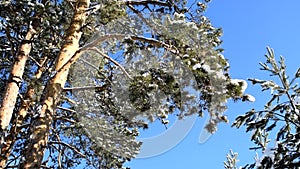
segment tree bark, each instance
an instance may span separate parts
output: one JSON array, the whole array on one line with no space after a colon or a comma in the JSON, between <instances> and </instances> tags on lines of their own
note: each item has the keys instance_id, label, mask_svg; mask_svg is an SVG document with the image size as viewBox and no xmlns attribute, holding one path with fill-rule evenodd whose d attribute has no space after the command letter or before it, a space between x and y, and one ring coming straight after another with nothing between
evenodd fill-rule
<instances>
[{"instance_id":1,"label":"tree bark","mask_svg":"<svg viewBox=\"0 0 300 169\"><path fill-rule=\"evenodd\" d=\"M75 12L71 23L69 28L66 33L65 43L61 50L59 55L56 61L55 67L56 75L48 83L45 89L45 97L42 101L42 108L40 112L39 117L33 122L31 138L24 152L24 156L25 160L21 163L21 168L40 168L43 159L44 151L47 145L49 133L56 107L59 101L59 97L62 90L65 84L70 66L69 62L73 59L72 64L74 61L74 55L76 55L79 48L79 41L81 37L82 33L81 29L84 24L87 17L87 13L86 12L89 6L90 0L77 0L75 7Z\"/></svg>"},{"instance_id":2,"label":"tree bark","mask_svg":"<svg viewBox=\"0 0 300 169\"><path fill-rule=\"evenodd\" d=\"M31 45L30 41L34 34L35 30L31 27L27 33L24 40L23 40L18 52L11 70L11 74L8 81L1 106L0 111L0 123L1 127L0 131L5 131L10 123L17 98L19 92L19 88L22 82L22 78L24 71L25 65L28 58L28 56L31 50Z\"/></svg>"},{"instance_id":3,"label":"tree bark","mask_svg":"<svg viewBox=\"0 0 300 169\"><path fill-rule=\"evenodd\" d=\"M32 39L34 32L35 34L35 29L31 27L30 27L26 35L24 40L22 41L15 60L11 70L11 72L8 83L7 83L0 109L0 123L1 127L0 130L1 136L1 140L0 144L1 150L0 155L1 153L0 160L0 168L4 168L6 164L7 158L8 158L10 154L5 151L11 146L7 146L3 141L4 141L4 136L9 125L12 117L16 102L19 91L20 86L22 82L22 78L24 71L25 65L32 47L30 41ZM6 137L5 140L7 139Z\"/></svg>"},{"instance_id":4,"label":"tree bark","mask_svg":"<svg viewBox=\"0 0 300 169\"><path fill-rule=\"evenodd\" d=\"M32 40L37 28L40 26L40 22L38 20L34 20L30 25L27 33L18 50L17 55L11 70L11 73L8 84L7 83L5 94L2 101L0 111L0 126L1 124L0 132L2 136L0 144L0 168L4 168L10 155L11 151L16 140L16 137L21 129L20 125L21 126L26 115L33 96L35 92L32 86L29 86L24 98L22 102L18 113L16 118L12 121L13 110L14 110L16 103L17 97L19 93L19 89L22 82L22 78L26 64L28 58L32 48L31 41ZM34 17L39 18L42 13L35 13ZM11 122L9 129L9 134L6 134L6 131ZM45 4L47 0L42 0L41 3ZM40 67L37 74L42 70Z\"/></svg>"},{"instance_id":5,"label":"tree bark","mask_svg":"<svg viewBox=\"0 0 300 169\"><path fill-rule=\"evenodd\" d=\"M11 123L11 127L8 135L4 137L4 144L2 144L1 149L1 151L0 149L2 155L0 161L0 168L4 168L10 155L14 144L17 138L17 136L23 127L22 128L23 121L27 114L27 112L29 108L33 103L33 98L36 92L33 85L29 85L26 93L21 104L20 109L16 118ZM42 75L43 67L40 67L37 71L35 75L36 75L36 79L34 80L40 79L41 75ZM40 65L44 65L44 61L47 59L45 58L41 61Z\"/></svg>"}]
</instances>

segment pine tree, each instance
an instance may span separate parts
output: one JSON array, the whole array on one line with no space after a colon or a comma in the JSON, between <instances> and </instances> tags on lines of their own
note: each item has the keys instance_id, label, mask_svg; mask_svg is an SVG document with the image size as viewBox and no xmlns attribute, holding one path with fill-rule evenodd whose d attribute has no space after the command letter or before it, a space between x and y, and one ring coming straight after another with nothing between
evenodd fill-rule
<instances>
[{"instance_id":1,"label":"pine tree","mask_svg":"<svg viewBox=\"0 0 300 169\"><path fill-rule=\"evenodd\" d=\"M284 58L281 56L277 62L273 49L267 47L267 54L265 55L266 61L265 63L260 63L261 67L261 70L268 72L273 77L272 80L248 79L255 85L260 85L263 91L271 91L271 95L269 100L266 103L263 110L257 110L253 109L247 112L243 115L237 117L233 125L238 128L244 125L246 128L246 132L252 132L251 140L255 143L256 147L252 147L251 150L257 151L258 153L254 163L245 165L243 168L273 169L279 169L286 168L293 169L299 168L300 162L300 154L299 147L300 143L299 130L299 88L298 83L300 75L300 69L299 68L293 76L288 76L286 72L286 67ZM236 166L229 162L228 161L225 166Z\"/></svg>"},{"instance_id":2,"label":"pine tree","mask_svg":"<svg viewBox=\"0 0 300 169\"><path fill-rule=\"evenodd\" d=\"M227 99L232 98L236 100L243 98L243 83L231 82L228 63L221 53L222 49L218 47L221 43L222 29L214 28L203 12L207 6L207 1L191 4L180 0L142 1L58 0L5 0L0 2L0 15L1 77L0 86L2 91L0 112L1 136L0 146L1 156L0 168L71 168L80 165L86 165L92 168L122 168L122 164L134 157L138 153L141 143L137 142L138 129L148 127L148 123L158 119L166 125L168 114L177 113L179 118L194 114L202 115L203 111L208 111L211 118L206 130L214 132L218 123L227 120L223 113L226 108L225 104ZM198 94L189 92L188 87L193 88Z\"/></svg>"}]
</instances>

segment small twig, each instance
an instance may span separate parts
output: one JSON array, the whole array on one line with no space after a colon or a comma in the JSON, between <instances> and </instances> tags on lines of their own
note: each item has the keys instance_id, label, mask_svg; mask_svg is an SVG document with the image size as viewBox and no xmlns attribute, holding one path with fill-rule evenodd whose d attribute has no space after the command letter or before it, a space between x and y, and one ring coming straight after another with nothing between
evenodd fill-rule
<instances>
[{"instance_id":1,"label":"small twig","mask_svg":"<svg viewBox=\"0 0 300 169\"><path fill-rule=\"evenodd\" d=\"M278 113L274 112L274 114L280 117L281 117L286 121L288 121L293 124L297 127L299 127L299 125L290 119L286 117L285 116Z\"/></svg>"},{"instance_id":2,"label":"small twig","mask_svg":"<svg viewBox=\"0 0 300 169\"><path fill-rule=\"evenodd\" d=\"M174 54L179 54L179 51L175 46L167 44L161 41L159 41L155 39L151 38L147 38L139 36L132 36L130 37L134 40L139 40L153 45L154 46L159 47L163 47L169 51Z\"/></svg>"},{"instance_id":3,"label":"small twig","mask_svg":"<svg viewBox=\"0 0 300 169\"><path fill-rule=\"evenodd\" d=\"M260 111L256 111L256 113L273 113L278 116L283 118L284 120L289 122L293 124L297 127L299 127L299 125L290 119L286 117L285 116L280 114L273 111L267 110L262 110Z\"/></svg>"},{"instance_id":4,"label":"small twig","mask_svg":"<svg viewBox=\"0 0 300 169\"><path fill-rule=\"evenodd\" d=\"M97 48L96 47L93 47L89 49L92 50L98 53L103 56L103 57L107 59L113 63L120 68L125 75L131 80L133 80L133 79L128 73L122 65L121 65L116 61L107 55L102 52Z\"/></svg>"},{"instance_id":5,"label":"small twig","mask_svg":"<svg viewBox=\"0 0 300 169\"><path fill-rule=\"evenodd\" d=\"M154 26L145 19L142 14L131 5L131 3L128 3L127 5L137 16L151 28L153 29L156 34L159 34L159 31L154 27L156 26Z\"/></svg>"},{"instance_id":6,"label":"small twig","mask_svg":"<svg viewBox=\"0 0 300 169\"><path fill-rule=\"evenodd\" d=\"M68 108L60 107L62 106L57 106L57 108L62 110L67 111L74 113L76 113L76 111Z\"/></svg>"},{"instance_id":7,"label":"small twig","mask_svg":"<svg viewBox=\"0 0 300 169\"><path fill-rule=\"evenodd\" d=\"M85 63L90 66L96 70L98 70L98 68L96 66L89 62L84 59L81 58L77 59Z\"/></svg>"},{"instance_id":8,"label":"small twig","mask_svg":"<svg viewBox=\"0 0 300 169\"><path fill-rule=\"evenodd\" d=\"M31 56L29 55L28 57L34 62L36 62L34 63L38 65L38 67L42 67L42 65L35 59Z\"/></svg>"},{"instance_id":9,"label":"small twig","mask_svg":"<svg viewBox=\"0 0 300 169\"><path fill-rule=\"evenodd\" d=\"M67 143L60 141L49 141L49 144L60 144L66 147L67 147L75 152L84 158L86 158L86 155L85 155L78 150L74 147Z\"/></svg>"},{"instance_id":10,"label":"small twig","mask_svg":"<svg viewBox=\"0 0 300 169\"><path fill-rule=\"evenodd\" d=\"M61 98L71 103L72 104L76 104L76 101L73 100L67 97L64 96Z\"/></svg>"},{"instance_id":11,"label":"small twig","mask_svg":"<svg viewBox=\"0 0 300 169\"><path fill-rule=\"evenodd\" d=\"M19 166L20 165L16 165L12 166L11 165L4 167L8 169L9 168L18 168Z\"/></svg>"},{"instance_id":12,"label":"small twig","mask_svg":"<svg viewBox=\"0 0 300 169\"><path fill-rule=\"evenodd\" d=\"M108 34L110 35L105 35L91 42L80 48L81 51L88 50L89 48L97 46L99 43L104 41L108 39L116 38L118 39L122 39L126 36L125 35L119 34Z\"/></svg>"},{"instance_id":13,"label":"small twig","mask_svg":"<svg viewBox=\"0 0 300 169\"><path fill-rule=\"evenodd\" d=\"M97 71L99 74L102 74L101 70L91 63L85 60L85 59L80 58L77 60L79 60L87 64Z\"/></svg>"},{"instance_id":14,"label":"small twig","mask_svg":"<svg viewBox=\"0 0 300 169\"><path fill-rule=\"evenodd\" d=\"M285 90L284 90L286 95L287 95L288 98L292 107L293 111L296 112L296 108L297 109L290 94L289 95L289 91L287 90L289 90L288 86L285 85L285 84L282 76L279 72L278 75Z\"/></svg>"},{"instance_id":15,"label":"small twig","mask_svg":"<svg viewBox=\"0 0 300 169\"><path fill-rule=\"evenodd\" d=\"M93 90L93 89L98 91L102 91L106 90L106 86L105 85L103 86L88 86L76 87L64 88L63 91L71 91L86 90Z\"/></svg>"},{"instance_id":16,"label":"small twig","mask_svg":"<svg viewBox=\"0 0 300 169\"><path fill-rule=\"evenodd\" d=\"M179 52L177 48L175 46L167 44L161 41L157 40L153 38L148 38L141 36L128 35L118 34L108 34L110 35L105 35L95 40L88 44L87 44L81 48L80 47L80 52L82 52L91 48L96 47L99 43L109 39L115 38L120 40L123 39L128 38L134 40L136 40L148 43L154 46L159 47L163 47L170 51L170 52L174 54L178 54Z\"/></svg>"},{"instance_id":17,"label":"small twig","mask_svg":"<svg viewBox=\"0 0 300 169\"><path fill-rule=\"evenodd\" d=\"M171 6L170 4L165 2L154 0L148 1L150 0L142 0L138 1L128 1L124 2L127 4L134 5L145 5L149 4L163 6L167 6L167 7Z\"/></svg>"},{"instance_id":18,"label":"small twig","mask_svg":"<svg viewBox=\"0 0 300 169\"><path fill-rule=\"evenodd\" d=\"M56 119L54 120L61 120L66 121L72 123L77 123L77 121L73 120L72 120L69 118L67 118L63 116L59 116L54 118ZM76 112L75 111L75 113L76 113Z\"/></svg>"},{"instance_id":19,"label":"small twig","mask_svg":"<svg viewBox=\"0 0 300 169\"><path fill-rule=\"evenodd\" d=\"M52 147L55 147L55 150L56 148L59 153L58 156L58 162L59 168L63 168L61 166L61 157L62 151L60 147L59 148L59 149L54 146ZM60 142L61 140L58 134L56 133L54 134L58 141Z\"/></svg>"}]
</instances>

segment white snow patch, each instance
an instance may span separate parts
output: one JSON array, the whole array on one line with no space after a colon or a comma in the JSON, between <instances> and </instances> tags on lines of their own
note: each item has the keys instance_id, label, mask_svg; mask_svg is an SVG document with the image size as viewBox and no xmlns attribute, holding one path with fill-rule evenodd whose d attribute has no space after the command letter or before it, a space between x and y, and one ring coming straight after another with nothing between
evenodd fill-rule
<instances>
[{"instance_id":1,"label":"white snow patch","mask_svg":"<svg viewBox=\"0 0 300 169\"><path fill-rule=\"evenodd\" d=\"M201 68L201 64L199 63L195 64L192 68L194 70Z\"/></svg>"},{"instance_id":2,"label":"white snow patch","mask_svg":"<svg viewBox=\"0 0 300 169\"><path fill-rule=\"evenodd\" d=\"M247 88L247 86L248 86L246 81L242 79L231 79L231 82L232 84L240 86L240 84L242 84L241 88L243 88L241 90L243 94Z\"/></svg>"}]
</instances>

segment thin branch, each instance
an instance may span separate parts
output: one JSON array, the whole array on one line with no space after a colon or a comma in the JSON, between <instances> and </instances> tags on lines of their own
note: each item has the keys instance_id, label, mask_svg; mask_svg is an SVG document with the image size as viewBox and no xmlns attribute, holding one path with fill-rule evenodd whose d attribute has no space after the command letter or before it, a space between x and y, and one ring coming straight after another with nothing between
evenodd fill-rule
<instances>
[{"instance_id":1,"label":"thin branch","mask_svg":"<svg viewBox=\"0 0 300 169\"><path fill-rule=\"evenodd\" d=\"M268 110L263 110L259 111L256 111L256 113L273 113L278 116L283 118L284 120L289 122L293 124L297 127L299 127L299 125L290 119L286 117L285 116L275 112L276 111Z\"/></svg>"},{"instance_id":2,"label":"thin branch","mask_svg":"<svg viewBox=\"0 0 300 169\"><path fill-rule=\"evenodd\" d=\"M72 104L76 104L76 101L73 100L67 97L64 96L61 98L71 103Z\"/></svg>"},{"instance_id":3,"label":"thin branch","mask_svg":"<svg viewBox=\"0 0 300 169\"><path fill-rule=\"evenodd\" d=\"M153 38L148 38L141 36L137 36L131 35L133 36L128 35L118 34L108 34L110 35L105 35L99 38L88 44L87 44L81 48L80 47L80 52L87 50L88 50L91 48L95 47L100 43L106 40L114 38L121 40L122 39L129 38L127 39L137 40L148 43L154 46L159 47L163 47L168 50L172 53L174 54L178 54L179 52L179 51L175 46L167 44L161 41L157 40Z\"/></svg>"},{"instance_id":4,"label":"thin branch","mask_svg":"<svg viewBox=\"0 0 300 169\"><path fill-rule=\"evenodd\" d=\"M282 76L279 72L278 75L285 90L284 90L286 95L287 95L288 98L292 107L292 108L295 113L297 109L290 94L289 95L289 91L287 90L289 90L288 86L285 85L285 84Z\"/></svg>"},{"instance_id":5,"label":"thin branch","mask_svg":"<svg viewBox=\"0 0 300 169\"><path fill-rule=\"evenodd\" d=\"M139 40L144 42L152 44L154 46L159 47L163 47L169 51L174 54L179 54L179 51L175 46L167 44L161 41L151 38L147 38L139 36L131 36L131 39L135 40Z\"/></svg>"},{"instance_id":6,"label":"thin branch","mask_svg":"<svg viewBox=\"0 0 300 169\"><path fill-rule=\"evenodd\" d=\"M140 12L134 8L131 4L127 4L127 5L137 16L151 28L153 29L156 34L159 34L159 31L154 27L156 26L154 26L146 20Z\"/></svg>"},{"instance_id":7,"label":"thin branch","mask_svg":"<svg viewBox=\"0 0 300 169\"><path fill-rule=\"evenodd\" d=\"M121 39L125 38L127 36L120 34L108 34L110 35L105 35L87 44L81 48L80 49L81 51L88 50L89 48L97 46L99 43L104 41L110 39L114 38Z\"/></svg>"},{"instance_id":8,"label":"thin branch","mask_svg":"<svg viewBox=\"0 0 300 169\"><path fill-rule=\"evenodd\" d=\"M13 165L15 166L8 166L4 167L8 169L9 168L18 168L20 166L16 165Z\"/></svg>"},{"instance_id":9,"label":"thin branch","mask_svg":"<svg viewBox=\"0 0 300 169\"><path fill-rule=\"evenodd\" d=\"M129 4L132 5L146 5L150 4L154 5L165 6L169 7L172 6L168 3L160 1L154 0L142 0L140 1L126 1L125 3L129 5Z\"/></svg>"},{"instance_id":10,"label":"thin branch","mask_svg":"<svg viewBox=\"0 0 300 169\"><path fill-rule=\"evenodd\" d=\"M92 15L91 14L96 12L100 10L102 6L102 4L97 4L95 5L90 7L86 12L88 12L88 15Z\"/></svg>"},{"instance_id":11,"label":"thin branch","mask_svg":"<svg viewBox=\"0 0 300 169\"><path fill-rule=\"evenodd\" d=\"M65 69L63 68L69 64L72 64L72 60L77 60L74 58L78 58L80 53L86 50L92 50L103 56L105 58L112 62L121 69L124 74L130 79L132 80L132 78L127 72L123 66L121 65L116 61L107 55L102 52L97 48L96 47L99 43L104 41L108 39L114 38L121 39L129 38L133 40L137 40L145 42L157 47L163 47L169 51L174 54L178 54L179 52L177 48L172 45L169 45L161 41L151 38L147 38L139 36L129 36L121 34L109 34L111 35L106 35L99 38L86 45L79 49L73 57L64 65L62 67L58 72L63 69ZM56 76L58 74L57 72Z\"/></svg>"},{"instance_id":12,"label":"thin branch","mask_svg":"<svg viewBox=\"0 0 300 169\"><path fill-rule=\"evenodd\" d=\"M41 168L46 169L51 169L53 168L47 167L47 166L42 164L41 167Z\"/></svg>"},{"instance_id":13,"label":"thin branch","mask_svg":"<svg viewBox=\"0 0 300 169\"><path fill-rule=\"evenodd\" d=\"M56 119L54 120L61 120L66 121L72 123L77 123L77 121L73 120L72 120L69 118L67 118L63 116L58 116L54 118ZM75 111L75 113L76 113L76 112Z\"/></svg>"},{"instance_id":14,"label":"thin branch","mask_svg":"<svg viewBox=\"0 0 300 169\"><path fill-rule=\"evenodd\" d=\"M59 168L62 168L61 165L62 167L61 162L61 158L62 154L61 156L62 152L63 151L65 150L60 150L59 148L58 153L59 151L58 158L58 162ZM58 141L61 142L61 140L58 134L56 132L55 135ZM57 148L54 146L53 146L53 147Z\"/></svg>"},{"instance_id":15,"label":"thin branch","mask_svg":"<svg viewBox=\"0 0 300 169\"><path fill-rule=\"evenodd\" d=\"M86 155L85 155L78 150L74 147L67 143L59 141L49 141L49 144L59 144L64 146L67 147L75 152L84 158L86 158Z\"/></svg>"},{"instance_id":16,"label":"thin branch","mask_svg":"<svg viewBox=\"0 0 300 169\"><path fill-rule=\"evenodd\" d=\"M88 90L93 90L93 89L98 91L102 91L106 90L107 86L103 85L105 86L88 86L76 87L64 88L63 91L73 91Z\"/></svg>"},{"instance_id":17,"label":"thin branch","mask_svg":"<svg viewBox=\"0 0 300 169\"><path fill-rule=\"evenodd\" d=\"M286 117L285 116L278 113L274 112L274 114L280 117L281 117L286 121L288 121L293 124L297 127L299 127L299 125L290 119Z\"/></svg>"},{"instance_id":18,"label":"thin branch","mask_svg":"<svg viewBox=\"0 0 300 169\"><path fill-rule=\"evenodd\" d=\"M85 60L85 59L80 58L77 60L79 60L87 64L97 71L99 74L102 74L101 70L91 63ZM102 90L101 89L101 91L102 91Z\"/></svg>"},{"instance_id":19,"label":"thin branch","mask_svg":"<svg viewBox=\"0 0 300 169\"><path fill-rule=\"evenodd\" d=\"M57 108L62 110L67 111L74 113L76 113L76 111L71 109L66 108L59 106L57 106Z\"/></svg>"},{"instance_id":20,"label":"thin branch","mask_svg":"<svg viewBox=\"0 0 300 169\"><path fill-rule=\"evenodd\" d=\"M39 66L37 67L42 67L42 66L36 59L29 55L28 57L36 64Z\"/></svg>"},{"instance_id":21,"label":"thin branch","mask_svg":"<svg viewBox=\"0 0 300 169\"><path fill-rule=\"evenodd\" d=\"M89 49L92 50L98 53L103 56L103 57L107 59L113 63L120 68L125 75L131 80L133 80L133 79L128 73L122 65L121 65L116 61L107 55L102 52L97 48L96 47L93 47Z\"/></svg>"},{"instance_id":22,"label":"thin branch","mask_svg":"<svg viewBox=\"0 0 300 169\"><path fill-rule=\"evenodd\" d=\"M98 70L98 68L96 66L89 62L84 59L81 58L77 59L85 63L90 66L96 70Z\"/></svg>"},{"instance_id":23,"label":"thin branch","mask_svg":"<svg viewBox=\"0 0 300 169\"><path fill-rule=\"evenodd\" d=\"M61 157L62 159L62 152L60 150L57 158L58 160L58 165L60 169L62 168Z\"/></svg>"}]
</instances>

